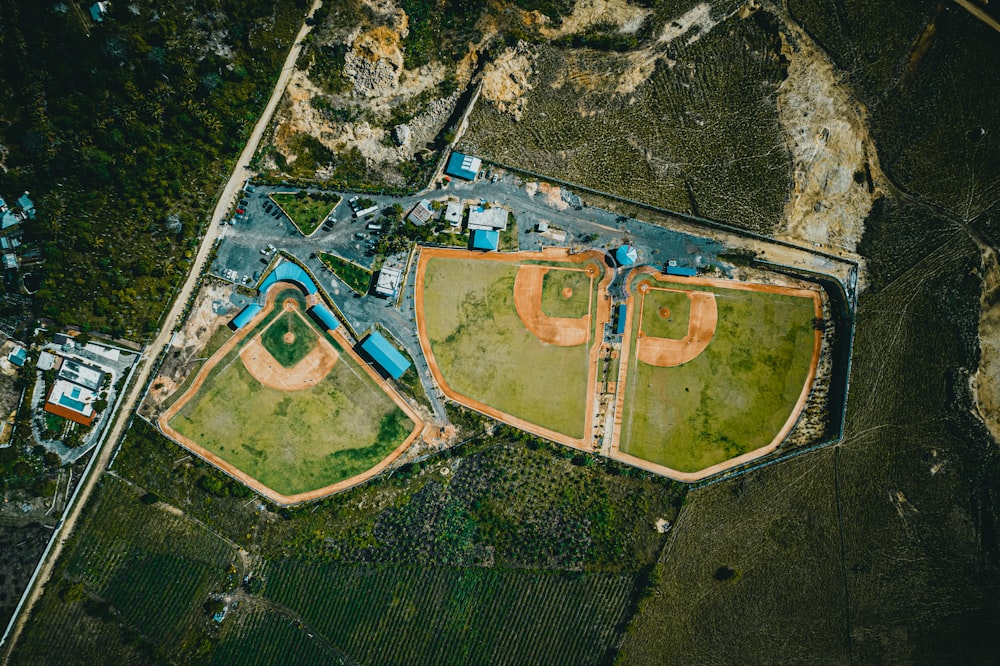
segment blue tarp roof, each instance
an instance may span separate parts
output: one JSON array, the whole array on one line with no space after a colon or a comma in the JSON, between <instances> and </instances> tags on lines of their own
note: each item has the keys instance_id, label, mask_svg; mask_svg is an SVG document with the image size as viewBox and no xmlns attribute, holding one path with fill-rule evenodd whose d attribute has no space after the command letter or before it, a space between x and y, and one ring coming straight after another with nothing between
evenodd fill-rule
<instances>
[{"instance_id":1,"label":"blue tarp roof","mask_svg":"<svg viewBox=\"0 0 1000 666\"><path fill-rule=\"evenodd\" d=\"M625 266L634 264L637 258L637 250L632 246L628 245L624 245L619 247L615 254L616 260L620 265Z\"/></svg>"},{"instance_id":2,"label":"blue tarp roof","mask_svg":"<svg viewBox=\"0 0 1000 666\"><path fill-rule=\"evenodd\" d=\"M616 328L616 334L623 334L625 330L626 319L627 313L627 305L623 303L618 306L617 311L617 316L618 318Z\"/></svg>"},{"instance_id":3,"label":"blue tarp roof","mask_svg":"<svg viewBox=\"0 0 1000 666\"><path fill-rule=\"evenodd\" d=\"M34 209L34 205L32 201L29 197L27 193L21 195L18 199L18 205L27 212L32 209Z\"/></svg>"},{"instance_id":4,"label":"blue tarp roof","mask_svg":"<svg viewBox=\"0 0 1000 666\"><path fill-rule=\"evenodd\" d=\"M398 379L410 366L409 362L380 332L375 331L361 343L361 348L394 379Z\"/></svg>"},{"instance_id":5,"label":"blue tarp roof","mask_svg":"<svg viewBox=\"0 0 1000 666\"><path fill-rule=\"evenodd\" d=\"M666 272L667 275L692 277L697 275L697 270L694 268L675 266L668 266Z\"/></svg>"},{"instance_id":6,"label":"blue tarp roof","mask_svg":"<svg viewBox=\"0 0 1000 666\"><path fill-rule=\"evenodd\" d=\"M490 231L477 229L472 232L471 237L471 248L481 250L497 250L499 242L499 231Z\"/></svg>"},{"instance_id":7,"label":"blue tarp roof","mask_svg":"<svg viewBox=\"0 0 1000 666\"><path fill-rule=\"evenodd\" d=\"M255 303L252 303L248 305L232 320L230 325L236 330L240 329L253 319L262 309L262 306Z\"/></svg>"},{"instance_id":8,"label":"blue tarp roof","mask_svg":"<svg viewBox=\"0 0 1000 666\"><path fill-rule=\"evenodd\" d=\"M275 282L282 281L289 281L298 285L308 294L313 294L317 292L317 288L315 284L305 271L299 266L293 262L289 261L284 261L276 266L276 267L263 281L259 289L261 293L266 292Z\"/></svg>"},{"instance_id":9,"label":"blue tarp roof","mask_svg":"<svg viewBox=\"0 0 1000 666\"><path fill-rule=\"evenodd\" d=\"M26 361L27 356L26 351L23 347L18 347L8 355L8 359L13 363L19 367L23 367Z\"/></svg>"},{"instance_id":10,"label":"blue tarp roof","mask_svg":"<svg viewBox=\"0 0 1000 666\"><path fill-rule=\"evenodd\" d=\"M317 321L328 330L332 331L339 327L340 323L329 309L324 304L317 304L310 308L309 311Z\"/></svg>"},{"instance_id":11,"label":"blue tarp roof","mask_svg":"<svg viewBox=\"0 0 1000 666\"><path fill-rule=\"evenodd\" d=\"M454 151L450 156L445 171L446 174L472 181L475 180L478 174L478 166L476 158L471 157Z\"/></svg>"}]
</instances>

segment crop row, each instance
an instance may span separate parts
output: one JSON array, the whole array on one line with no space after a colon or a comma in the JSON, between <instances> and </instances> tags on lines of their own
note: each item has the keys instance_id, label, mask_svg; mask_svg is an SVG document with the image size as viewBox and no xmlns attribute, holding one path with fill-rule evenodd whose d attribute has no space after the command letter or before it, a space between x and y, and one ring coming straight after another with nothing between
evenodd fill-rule
<instances>
[{"instance_id":1,"label":"crop row","mask_svg":"<svg viewBox=\"0 0 1000 666\"><path fill-rule=\"evenodd\" d=\"M292 663L302 666L337 663L335 657L315 637L311 638L306 630L281 614L267 610L255 610L235 631L224 638L213 655L211 663L220 665L239 664L246 666L286 663Z\"/></svg>"},{"instance_id":2,"label":"crop row","mask_svg":"<svg viewBox=\"0 0 1000 666\"><path fill-rule=\"evenodd\" d=\"M615 574L585 575L471 568L377 567L358 565L309 566L287 561L269 565L266 595L297 612L328 640L361 662L386 664L547 663L585 664L599 661L616 638L634 589L632 577Z\"/></svg>"}]
</instances>

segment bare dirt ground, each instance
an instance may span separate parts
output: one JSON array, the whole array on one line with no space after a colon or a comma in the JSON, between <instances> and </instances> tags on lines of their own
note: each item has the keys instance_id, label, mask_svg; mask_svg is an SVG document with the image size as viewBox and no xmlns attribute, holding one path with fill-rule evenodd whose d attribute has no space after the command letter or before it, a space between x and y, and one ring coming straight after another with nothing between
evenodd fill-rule
<instances>
[{"instance_id":1,"label":"bare dirt ground","mask_svg":"<svg viewBox=\"0 0 1000 666\"><path fill-rule=\"evenodd\" d=\"M520 265L514 281L514 302L517 313L521 321L528 330L542 341L557 346L569 347L584 344L588 341L591 317L589 313L581 318L549 317L542 312L542 292L544 277L551 267L532 265Z\"/></svg>"},{"instance_id":2,"label":"bare dirt ground","mask_svg":"<svg viewBox=\"0 0 1000 666\"><path fill-rule=\"evenodd\" d=\"M481 96L491 103L499 112L509 114L516 120L520 120L527 102L525 95L532 87L531 79L533 72L533 66L537 53L526 43L522 41L504 51L483 68Z\"/></svg>"},{"instance_id":3,"label":"bare dirt ground","mask_svg":"<svg viewBox=\"0 0 1000 666\"><path fill-rule=\"evenodd\" d=\"M291 368L284 368L264 347L258 336L244 347L240 353L241 360L248 372L262 385L281 391L294 391L312 388L324 379L335 365L339 357L331 345L324 339L318 340L316 345L301 361Z\"/></svg>"},{"instance_id":4,"label":"bare dirt ground","mask_svg":"<svg viewBox=\"0 0 1000 666\"><path fill-rule=\"evenodd\" d=\"M789 60L788 75L779 88L777 103L780 121L793 162L793 184L777 234L783 240L843 251L853 255L864 231L864 224L874 201L882 196L883 177L874 145L868 133L863 107L852 99L850 90L834 70L832 63L808 36L786 17L789 36L782 32L782 54Z\"/></svg>"},{"instance_id":5,"label":"bare dirt ground","mask_svg":"<svg viewBox=\"0 0 1000 666\"><path fill-rule=\"evenodd\" d=\"M687 334L679 340L645 336L641 330L637 337L637 356L640 361L658 367L670 367L684 364L700 355L709 345L714 336L718 321L718 312L715 295L708 292L687 292L691 302ZM639 288L643 296L640 301L638 317L641 323L645 302L645 294L654 289L645 281Z\"/></svg>"},{"instance_id":6,"label":"bare dirt ground","mask_svg":"<svg viewBox=\"0 0 1000 666\"><path fill-rule=\"evenodd\" d=\"M158 411L164 400L170 397L184 381L195 366L193 362L201 354L210 338L220 327L225 325L235 308L229 300L232 290L232 286L211 280L206 280L196 299L195 304L184 327L178 331L166 358L143 403L144 413L148 415L154 411Z\"/></svg>"},{"instance_id":7,"label":"bare dirt ground","mask_svg":"<svg viewBox=\"0 0 1000 666\"><path fill-rule=\"evenodd\" d=\"M571 14L565 17L557 28L550 27L548 18L539 12L526 12L525 23L538 25L540 33L545 37L551 39L582 32L593 26L615 26L620 34L631 34L636 32L651 13L650 9L636 6L624 0L577 0Z\"/></svg>"},{"instance_id":8,"label":"bare dirt ground","mask_svg":"<svg viewBox=\"0 0 1000 666\"><path fill-rule=\"evenodd\" d=\"M620 450L620 436L624 411L625 390L617 390L614 433L607 456L620 461L679 481L692 482L707 478L725 470L733 468L770 453L777 449L791 433L808 402L817 373L823 342L823 332L816 330L814 338L814 345L810 368L801 393L786 423L769 444L763 447L696 472L681 472L625 453ZM698 277L688 277L668 276L658 273L651 266L636 268L638 274L648 274L659 280L667 280L682 283L717 286L728 289L735 289L794 295L813 299L816 317L822 316L823 301L818 289L804 289L774 285L758 284ZM631 352L630 335L623 338L621 353L624 360L619 371L618 387L626 386L628 359ZM627 311L626 330L631 330L633 317L638 316L637 308L630 306Z\"/></svg>"},{"instance_id":9,"label":"bare dirt ground","mask_svg":"<svg viewBox=\"0 0 1000 666\"><path fill-rule=\"evenodd\" d=\"M996 440L1000 442L1000 267L995 254L991 253L984 258L984 279L981 300L981 308L979 329L980 363L972 382L979 415Z\"/></svg>"},{"instance_id":10,"label":"bare dirt ground","mask_svg":"<svg viewBox=\"0 0 1000 666\"><path fill-rule=\"evenodd\" d=\"M388 456L367 471L343 481L321 488L293 495L285 495L277 492L172 428L169 423L201 388L205 380L220 360L241 343L253 328L273 310L277 295L292 284L278 282L270 290L263 310L221 346L203 366L192 384L179 399L161 414L156 423L164 434L199 457L278 504L284 506L305 502L338 492L363 482L375 476L397 461L424 430L424 422L415 411L371 366L358 356L340 330L331 333L338 343L353 359L357 364L400 408L415 425L409 436Z\"/></svg>"},{"instance_id":11,"label":"bare dirt ground","mask_svg":"<svg viewBox=\"0 0 1000 666\"><path fill-rule=\"evenodd\" d=\"M448 385L434 357L426 327L423 296L425 288L424 280L427 262L434 257L468 258L486 261L518 262L528 260L561 261L584 263L593 259L604 260L599 252L588 252L572 255L567 248L547 248L540 252L500 253L483 254L475 251L447 248L426 247L421 250L415 277L415 307L420 345L435 381L446 396L456 402L504 423L555 442L586 451L592 451L592 436L589 425L593 422L597 400L588 400L584 421L587 425L583 439L575 439L500 411L481 402L455 392ZM594 343L589 351L587 396L595 396L597 389L597 372L602 344ZM598 298L596 311L589 316L595 317L598 330L610 320L610 298ZM605 271L598 286L598 293L604 295L613 277L612 271Z\"/></svg>"}]
</instances>

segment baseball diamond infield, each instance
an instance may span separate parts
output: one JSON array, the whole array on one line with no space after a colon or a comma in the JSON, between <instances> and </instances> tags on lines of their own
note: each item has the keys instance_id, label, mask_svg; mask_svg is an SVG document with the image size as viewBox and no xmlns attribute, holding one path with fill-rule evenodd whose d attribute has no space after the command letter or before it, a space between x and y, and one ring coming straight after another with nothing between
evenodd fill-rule
<instances>
[{"instance_id":1,"label":"baseball diamond infield","mask_svg":"<svg viewBox=\"0 0 1000 666\"><path fill-rule=\"evenodd\" d=\"M695 481L773 451L790 432L803 409L816 374L823 335L812 324L822 314L820 293L814 290L711 279L668 276L642 266L628 276L630 299L617 386L615 426L610 456L680 480ZM682 338L664 336L664 320L678 318L679 297L689 300L685 333ZM671 331L675 337L682 322L673 320Z\"/></svg>"},{"instance_id":2,"label":"baseball diamond infield","mask_svg":"<svg viewBox=\"0 0 1000 666\"><path fill-rule=\"evenodd\" d=\"M609 319L610 302L605 293L613 275L605 269L602 254L595 252L572 255L563 248L506 254L439 248L421 248L416 275L415 300L420 343L437 384L449 399L526 431L568 445L589 450L594 409L594 388L601 340L597 333ZM576 273L569 284L559 280L546 290L546 276L563 271ZM545 314L546 304L556 311L572 312L575 307L584 315L577 317L553 317Z\"/></svg>"},{"instance_id":3,"label":"baseball diamond infield","mask_svg":"<svg viewBox=\"0 0 1000 666\"><path fill-rule=\"evenodd\" d=\"M384 470L418 437L424 425L414 411L354 350L340 330L323 331L302 310L310 301L293 284L280 282L270 288L263 311L231 337L202 367L189 387L157 420L162 431L181 445L278 504L289 505L321 497L362 482Z\"/></svg>"}]
</instances>

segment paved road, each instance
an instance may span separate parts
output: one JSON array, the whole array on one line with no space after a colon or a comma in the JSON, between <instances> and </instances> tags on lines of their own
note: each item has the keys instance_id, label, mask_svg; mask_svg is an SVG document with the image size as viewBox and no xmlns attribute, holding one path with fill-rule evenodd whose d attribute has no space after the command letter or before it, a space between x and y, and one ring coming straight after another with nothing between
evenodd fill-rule
<instances>
[{"instance_id":1,"label":"paved road","mask_svg":"<svg viewBox=\"0 0 1000 666\"><path fill-rule=\"evenodd\" d=\"M75 503L67 510L60 527L53 536L54 541L47 557L41 564L27 590L25 601L18 616L13 619L6 643L5 664L35 603L44 589L64 545L98 481L108 464L115 448L132 416L149 376L151 365L171 338L174 326L183 312L187 301L196 288L202 270L221 229L219 222L224 216L246 179L253 175L246 167L255 153L262 136L283 93L298 57L302 41L311 28L303 24L290 50L269 100L241 155L238 163L218 202L199 250L184 284L178 293L159 333L140 361L142 365L124 398L107 437L101 446L94 454L97 458L91 474L84 481ZM319 8L320 0L315 0L309 14Z\"/></svg>"}]
</instances>

